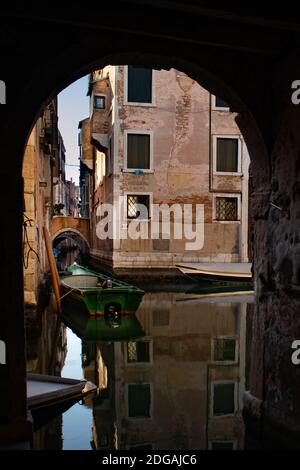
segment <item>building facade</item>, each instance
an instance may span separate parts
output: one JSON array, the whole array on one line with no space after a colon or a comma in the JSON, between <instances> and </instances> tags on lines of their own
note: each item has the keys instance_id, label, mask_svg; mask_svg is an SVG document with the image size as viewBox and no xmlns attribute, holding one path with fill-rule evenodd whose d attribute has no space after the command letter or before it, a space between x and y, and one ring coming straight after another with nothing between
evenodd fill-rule
<instances>
[{"instance_id":1,"label":"building facade","mask_svg":"<svg viewBox=\"0 0 300 470\"><path fill-rule=\"evenodd\" d=\"M43 226L51 233L51 219L60 203L63 208L65 201L65 150L62 137L58 129L57 120L57 99L53 99L44 110L34 126L26 146L23 161L24 199L23 226L23 254L24 276L24 297L26 306L35 308L38 303L38 294L44 279L44 275L48 270L48 262L43 235Z\"/></svg>"},{"instance_id":2,"label":"building facade","mask_svg":"<svg viewBox=\"0 0 300 470\"><path fill-rule=\"evenodd\" d=\"M89 87L90 105L90 117L80 123L80 144L81 164L85 167L84 188L85 206L88 210L91 222L92 246L91 254L93 258L114 268L171 268L181 262L233 262L248 261L248 179L249 157L246 145L235 122L235 116L224 101L212 95L191 78L176 70L155 70L125 66L108 66L91 74ZM109 205L114 206L110 212Z\"/></svg>"}]
</instances>

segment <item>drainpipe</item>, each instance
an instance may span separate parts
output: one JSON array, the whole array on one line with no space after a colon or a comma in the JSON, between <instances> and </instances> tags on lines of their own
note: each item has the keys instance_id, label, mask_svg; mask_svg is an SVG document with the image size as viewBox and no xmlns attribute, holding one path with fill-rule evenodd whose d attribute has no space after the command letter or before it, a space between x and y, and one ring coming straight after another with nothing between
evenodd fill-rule
<instances>
[{"instance_id":1,"label":"drainpipe","mask_svg":"<svg viewBox=\"0 0 300 470\"><path fill-rule=\"evenodd\" d=\"M242 171L243 175L242 178L241 207L241 211L240 238L240 262L248 262L248 218L249 206L248 202L249 194L249 170L250 158L246 144L243 141L241 160L242 158Z\"/></svg>"},{"instance_id":2,"label":"drainpipe","mask_svg":"<svg viewBox=\"0 0 300 470\"><path fill-rule=\"evenodd\" d=\"M53 183L53 168L52 155L50 158L50 219L54 218L53 217L53 202L54 198Z\"/></svg>"},{"instance_id":3,"label":"drainpipe","mask_svg":"<svg viewBox=\"0 0 300 470\"><path fill-rule=\"evenodd\" d=\"M212 96L210 92L209 97L209 117L208 136L209 140L208 144L209 158L209 192L212 192L212 176L213 172L212 165L212 154L211 135L211 102Z\"/></svg>"}]
</instances>

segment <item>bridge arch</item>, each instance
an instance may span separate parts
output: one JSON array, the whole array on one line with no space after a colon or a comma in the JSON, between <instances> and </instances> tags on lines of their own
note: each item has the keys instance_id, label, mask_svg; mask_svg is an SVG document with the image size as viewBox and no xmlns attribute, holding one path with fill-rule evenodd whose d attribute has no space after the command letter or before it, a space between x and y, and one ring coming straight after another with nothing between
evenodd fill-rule
<instances>
[{"instance_id":1,"label":"bridge arch","mask_svg":"<svg viewBox=\"0 0 300 470\"><path fill-rule=\"evenodd\" d=\"M77 229L73 228L67 229L69 228L63 228L59 230L54 234L52 234L52 238L53 246L57 245L58 243L64 239L67 239L74 238L74 235L81 238L86 244L89 249L90 247L90 242L88 238L80 231Z\"/></svg>"},{"instance_id":2,"label":"bridge arch","mask_svg":"<svg viewBox=\"0 0 300 470\"><path fill-rule=\"evenodd\" d=\"M52 220L51 228L52 238L53 242L59 235L69 232L72 232L82 237L82 238L86 243L89 248L90 246L90 224L89 219L85 218L78 217L64 216L54 216Z\"/></svg>"}]
</instances>

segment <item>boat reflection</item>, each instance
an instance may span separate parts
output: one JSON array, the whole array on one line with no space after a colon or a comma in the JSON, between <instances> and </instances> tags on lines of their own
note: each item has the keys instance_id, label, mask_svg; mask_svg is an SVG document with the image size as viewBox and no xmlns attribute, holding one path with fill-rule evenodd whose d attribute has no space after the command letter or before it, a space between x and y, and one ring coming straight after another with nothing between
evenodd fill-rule
<instances>
[{"instance_id":1,"label":"boat reflection","mask_svg":"<svg viewBox=\"0 0 300 470\"><path fill-rule=\"evenodd\" d=\"M113 341L121 341L140 338L146 335L140 323L134 314L122 316L111 304L111 308L107 311L103 317L91 317L87 314L70 309L64 309L62 315L62 321L78 336L83 340L92 342Z\"/></svg>"}]
</instances>

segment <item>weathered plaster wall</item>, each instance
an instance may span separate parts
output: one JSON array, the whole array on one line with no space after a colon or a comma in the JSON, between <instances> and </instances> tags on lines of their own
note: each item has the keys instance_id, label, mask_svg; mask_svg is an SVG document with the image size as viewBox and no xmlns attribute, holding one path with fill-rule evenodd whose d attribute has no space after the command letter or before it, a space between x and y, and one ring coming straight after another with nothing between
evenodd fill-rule
<instances>
[{"instance_id":1,"label":"weathered plaster wall","mask_svg":"<svg viewBox=\"0 0 300 470\"><path fill-rule=\"evenodd\" d=\"M234 119L235 115L227 111L211 111L210 94L196 82L183 73L174 69L154 71L154 106L136 106L125 104L126 66L118 66L116 92L118 103L118 118L119 122L118 149L116 167L120 172L117 184L121 195L128 193L148 192L153 194L153 203L203 204L205 221L204 236L204 245L202 249L186 250L187 239L177 240L172 237L169 243L158 243L151 240L133 240L129 238L121 241L120 248L115 249L113 262L115 267L145 266L170 267L181 261L238 261L242 258L240 222L219 223L213 222L213 193L231 192L240 194L244 189L242 185L242 175L232 176L212 176L210 184L210 155L213 135L219 134L241 136L243 160L249 160L245 145ZM127 130L153 131L153 172L138 175L126 171L125 162L124 133ZM244 165L243 171L248 173L248 166Z\"/></svg>"},{"instance_id":2,"label":"weathered plaster wall","mask_svg":"<svg viewBox=\"0 0 300 470\"><path fill-rule=\"evenodd\" d=\"M23 254L25 262L24 273L24 294L25 304L33 307L37 305L38 295L38 288L44 274L48 268L48 262L43 237L42 229L45 224L49 231L50 212L49 208L50 200L50 188L51 184L50 161L49 155L45 155L40 145L40 136L43 123L40 118L33 129L28 141L25 149L23 167L25 215L32 221L24 220L27 224L26 229L30 246L35 250L39 257L32 251L28 254L30 249L27 242L23 249ZM46 187L40 185L40 183L46 183Z\"/></svg>"}]
</instances>

